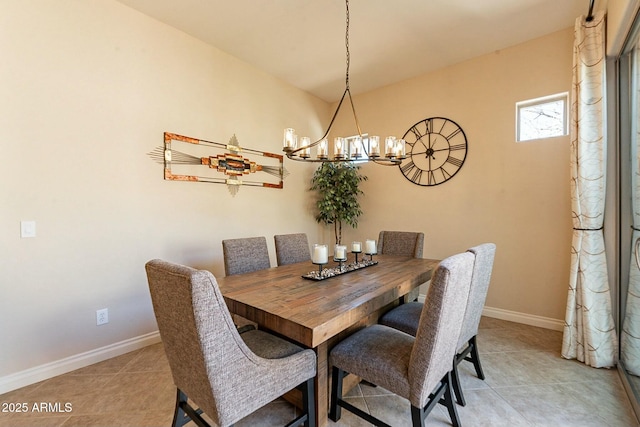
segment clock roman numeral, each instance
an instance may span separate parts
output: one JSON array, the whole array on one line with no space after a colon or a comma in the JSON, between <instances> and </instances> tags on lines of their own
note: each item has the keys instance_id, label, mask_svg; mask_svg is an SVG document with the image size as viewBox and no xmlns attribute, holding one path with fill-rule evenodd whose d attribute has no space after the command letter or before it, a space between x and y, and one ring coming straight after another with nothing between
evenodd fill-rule
<instances>
[{"instance_id":1,"label":"clock roman numeral","mask_svg":"<svg viewBox=\"0 0 640 427\"><path fill-rule=\"evenodd\" d=\"M435 178L434 171L430 170L427 171L428 175L428 185L436 185L437 183Z\"/></svg>"},{"instance_id":2,"label":"clock roman numeral","mask_svg":"<svg viewBox=\"0 0 640 427\"><path fill-rule=\"evenodd\" d=\"M412 170L414 168L418 169L414 163L412 162L414 161L410 161L404 165L400 166L402 171L407 177Z\"/></svg>"},{"instance_id":3,"label":"clock roman numeral","mask_svg":"<svg viewBox=\"0 0 640 427\"><path fill-rule=\"evenodd\" d=\"M414 135L416 139L417 140L421 140L419 139L423 136L417 128L416 126L415 126L410 129L410 130Z\"/></svg>"},{"instance_id":4,"label":"clock roman numeral","mask_svg":"<svg viewBox=\"0 0 640 427\"><path fill-rule=\"evenodd\" d=\"M415 183L420 184L423 178L423 170L416 166L414 162L410 161L405 164L400 166L402 172L406 178ZM430 173L432 171L427 171Z\"/></svg>"},{"instance_id":5,"label":"clock roman numeral","mask_svg":"<svg viewBox=\"0 0 640 427\"><path fill-rule=\"evenodd\" d=\"M460 133L461 133L461 128L457 127L453 132L446 136L446 139L450 140L452 138Z\"/></svg>"},{"instance_id":6,"label":"clock roman numeral","mask_svg":"<svg viewBox=\"0 0 640 427\"><path fill-rule=\"evenodd\" d=\"M451 164L457 167L461 167L463 163L463 160L455 158L456 157L449 156L446 160L446 162Z\"/></svg>"},{"instance_id":7,"label":"clock roman numeral","mask_svg":"<svg viewBox=\"0 0 640 427\"><path fill-rule=\"evenodd\" d=\"M445 169L441 167L440 169L443 175L443 177L445 181L449 179L452 175L448 173Z\"/></svg>"},{"instance_id":8,"label":"clock roman numeral","mask_svg":"<svg viewBox=\"0 0 640 427\"><path fill-rule=\"evenodd\" d=\"M423 170L420 169L416 167L411 178L412 181L415 182L419 183L421 181Z\"/></svg>"},{"instance_id":9,"label":"clock roman numeral","mask_svg":"<svg viewBox=\"0 0 640 427\"><path fill-rule=\"evenodd\" d=\"M431 118L424 120L426 130L426 134L432 133L433 131L433 119Z\"/></svg>"},{"instance_id":10,"label":"clock roman numeral","mask_svg":"<svg viewBox=\"0 0 640 427\"><path fill-rule=\"evenodd\" d=\"M450 147L450 150L459 150L466 149L466 145L464 143L462 144L451 145Z\"/></svg>"}]
</instances>

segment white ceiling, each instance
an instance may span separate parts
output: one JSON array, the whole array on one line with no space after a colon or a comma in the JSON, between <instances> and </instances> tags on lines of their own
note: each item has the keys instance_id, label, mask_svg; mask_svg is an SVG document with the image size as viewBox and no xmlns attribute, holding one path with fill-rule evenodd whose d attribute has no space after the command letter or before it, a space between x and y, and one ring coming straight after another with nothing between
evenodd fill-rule
<instances>
[{"instance_id":1,"label":"white ceiling","mask_svg":"<svg viewBox=\"0 0 640 427\"><path fill-rule=\"evenodd\" d=\"M350 87L353 95L390 84L573 26L577 17L588 13L590 0L350 0ZM327 101L335 101L343 94L345 76L345 22L346 12L344 0L117 0L122 3L185 32ZM606 0L597 0L593 9L606 8Z\"/></svg>"}]
</instances>

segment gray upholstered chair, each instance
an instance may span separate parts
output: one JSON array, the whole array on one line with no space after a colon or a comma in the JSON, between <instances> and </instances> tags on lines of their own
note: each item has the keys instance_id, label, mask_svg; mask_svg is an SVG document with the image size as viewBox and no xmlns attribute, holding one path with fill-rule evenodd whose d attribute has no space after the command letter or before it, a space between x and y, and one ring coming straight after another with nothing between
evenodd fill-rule
<instances>
[{"instance_id":1,"label":"gray upholstered chair","mask_svg":"<svg viewBox=\"0 0 640 427\"><path fill-rule=\"evenodd\" d=\"M251 272L271 268L269 254L265 237L251 237L249 238L228 239L222 241L225 272L226 276Z\"/></svg>"},{"instance_id":2,"label":"gray upholstered chair","mask_svg":"<svg viewBox=\"0 0 640 427\"><path fill-rule=\"evenodd\" d=\"M422 258L423 254L424 238L424 233L420 232L388 231L380 231L378 242L378 253L381 254L398 255L411 256L417 258Z\"/></svg>"},{"instance_id":3,"label":"gray upholstered chair","mask_svg":"<svg viewBox=\"0 0 640 427\"><path fill-rule=\"evenodd\" d=\"M476 257L470 294L465 313L462 330L458 341L457 352L454 361L454 368L452 373L454 389L458 403L464 406L465 402L460 384L457 367L462 360L473 362L478 378L484 380L485 376L482 370L477 347L477 336L479 323L486 298L491 277L495 255L496 247L494 243L486 243L469 249ZM403 304L387 313L380 319L380 323L397 329L412 335L416 336L422 310L422 304L417 302Z\"/></svg>"},{"instance_id":4,"label":"gray upholstered chair","mask_svg":"<svg viewBox=\"0 0 640 427\"><path fill-rule=\"evenodd\" d=\"M423 318L415 338L401 331L379 324L365 328L353 334L335 346L330 353L330 363L332 367L332 391L329 417L334 421L338 421L341 415L341 406L376 426L388 426L342 399L342 386L344 374L351 373L370 383L380 386L410 401L413 426L424 426L424 420L436 404L441 401L447 408L454 426L460 425L450 386L451 382L452 359L455 354L469 292L475 256L470 252L450 256L441 262L434 273L422 313Z\"/></svg>"},{"instance_id":5,"label":"gray upholstered chair","mask_svg":"<svg viewBox=\"0 0 640 427\"><path fill-rule=\"evenodd\" d=\"M274 235L277 262L278 266L307 261L311 261L310 250L307 235L304 233L295 233L297 234Z\"/></svg>"},{"instance_id":6,"label":"gray upholstered chair","mask_svg":"<svg viewBox=\"0 0 640 427\"><path fill-rule=\"evenodd\" d=\"M314 386L316 370L316 356L312 350L305 350L287 341L256 329L240 335L236 330L214 276L208 271L199 270L158 260L152 260L145 265L154 310L160 334L169 363L174 382L178 389L173 426L181 426L192 420L199 426L208 426L201 413L205 413L220 427L229 426L297 386L302 388L304 412L292 425L315 426ZM201 409L195 409L190 402L194 403Z\"/></svg>"}]
</instances>

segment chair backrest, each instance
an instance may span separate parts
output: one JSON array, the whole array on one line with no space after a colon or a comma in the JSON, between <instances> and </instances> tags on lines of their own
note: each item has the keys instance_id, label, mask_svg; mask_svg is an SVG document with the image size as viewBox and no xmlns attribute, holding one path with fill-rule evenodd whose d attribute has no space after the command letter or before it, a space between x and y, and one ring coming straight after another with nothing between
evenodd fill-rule
<instances>
[{"instance_id":1,"label":"chair backrest","mask_svg":"<svg viewBox=\"0 0 640 427\"><path fill-rule=\"evenodd\" d=\"M275 235L274 237L277 262L278 265L284 265L307 261L311 261L310 250L306 233L295 233L297 234Z\"/></svg>"},{"instance_id":2,"label":"chair backrest","mask_svg":"<svg viewBox=\"0 0 640 427\"><path fill-rule=\"evenodd\" d=\"M378 242L378 253L381 254L396 255L411 256L417 258L422 258L423 254L424 238L424 232L386 231L380 231Z\"/></svg>"},{"instance_id":3,"label":"chair backrest","mask_svg":"<svg viewBox=\"0 0 640 427\"><path fill-rule=\"evenodd\" d=\"M222 240L225 273L226 276L251 272L271 268L266 238L262 236L256 237L232 239Z\"/></svg>"},{"instance_id":4,"label":"chair backrest","mask_svg":"<svg viewBox=\"0 0 640 427\"><path fill-rule=\"evenodd\" d=\"M228 425L248 414L243 412L247 405L242 401L245 395L250 397L254 387L255 366L261 363L261 359L246 346L236 329L214 276L210 272L198 270L160 260L151 260L145 266L154 310L159 330L171 370L175 385L184 392L209 416L219 425Z\"/></svg>"},{"instance_id":5,"label":"chair backrest","mask_svg":"<svg viewBox=\"0 0 640 427\"><path fill-rule=\"evenodd\" d=\"M476 258L473 271L470 294L468 301L458 344L458 350L478 333L478 328L485 302L491 278L496 249L496 245L492 243L486 243L468 249L468 251L474 254Z\"/></svg>"},{"instance_id":6,"label":"chair backrest","mask_svg":"<svg viewBox=\"0 0 640 427\"><path fill-rule=\"evenodd\" d=\"M471 284L472 274L475 257L471 252L465 252L442 260L433 275L422 311L414 345L410 356L409 371L410 401L412 405L420 408L425 406L430 393L434 390L440 381L453 367L452 363L456 350Z\"/></svg>"}]
</instances>

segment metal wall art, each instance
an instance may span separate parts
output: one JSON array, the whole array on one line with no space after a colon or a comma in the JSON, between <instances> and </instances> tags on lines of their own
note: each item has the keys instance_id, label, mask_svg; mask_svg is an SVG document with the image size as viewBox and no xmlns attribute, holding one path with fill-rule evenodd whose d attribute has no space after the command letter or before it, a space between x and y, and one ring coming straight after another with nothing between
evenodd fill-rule
<instances>
[{"instance_id":1,"label":"metal wall art","mask_svg":"<svg viewBox=\"0 0 640 427\"><path fill-rule=\"evenodd\" d=\"M164 165L164 180L203 182L226 184L231 194L235 195L241 185L255 186L271 188L283 188L283 180L287 173L283 165L283 156L252 149L241 148L235 135L232 136L228 144L223 144L165 132L164 137L164 147L158 147L148 154L155 161ZM252 160L252 156L260 156L260 159Z\"/></svg>"}]
</instances>

